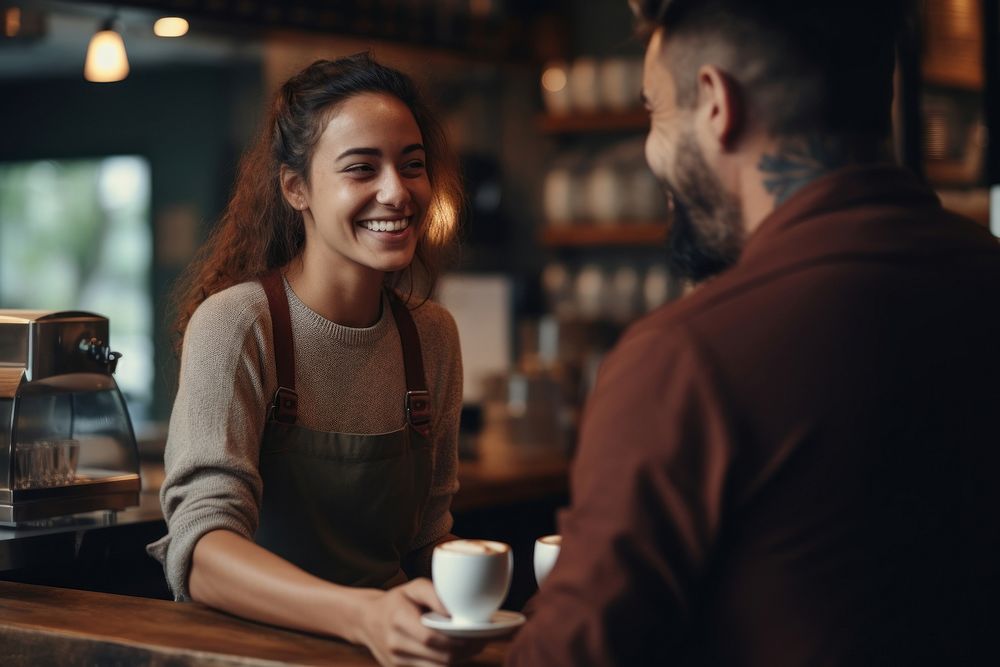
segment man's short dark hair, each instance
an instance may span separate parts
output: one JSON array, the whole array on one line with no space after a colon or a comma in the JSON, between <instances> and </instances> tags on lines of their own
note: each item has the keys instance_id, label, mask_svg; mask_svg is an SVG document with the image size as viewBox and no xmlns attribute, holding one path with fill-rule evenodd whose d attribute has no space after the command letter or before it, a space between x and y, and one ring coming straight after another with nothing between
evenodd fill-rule
<instances>
[{"instance_id":1,"label":"man's short dark hair","mask_svg":"<svg viewBox=\"0 0 1000 667\"><path fill-rule=\"evenodd\" d=\"M679 106L693 107L697 96L697 70L703 64L715 64L738 80L755 117L760 119L774 137L818 132L832 134L885 137L890 129L896 39L910 14L910 0L647 0L632 0L632 5L646 33L662 25L665 29L665 44L676 85Z\"/></svg>"}]
</instances>

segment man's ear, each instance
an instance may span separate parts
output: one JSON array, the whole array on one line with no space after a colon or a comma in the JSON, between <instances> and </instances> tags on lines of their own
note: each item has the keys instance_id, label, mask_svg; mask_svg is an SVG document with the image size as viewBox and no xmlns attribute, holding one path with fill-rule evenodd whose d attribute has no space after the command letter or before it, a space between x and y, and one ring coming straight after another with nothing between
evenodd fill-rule
<instances>
[{"instance_id":1,"label":"man's ear","mask_svg":"<svg viewBox=\"0 0 1000 667\"><path fill-rule=\"evenodd\" d=\"M740 88L736 81L727 73L713 65L702 65L698 72L698 113L699 119L708 135L718 142L721 151L729 151L739 138L745 122L745 111Z\"/></svg>"},{"instance_id":2,"label":"man's ear","mask_svg":"<svg viewBox=\"0 0 1000 667\"><path fill-rule=\"evenodd\" d=\"M301 175L287 167L285 164L280 167L280 181L282 193L285 199L292 208L301 211L308 208L308 200L306 196L306 189Z\"/></svg>"}]
</instances>

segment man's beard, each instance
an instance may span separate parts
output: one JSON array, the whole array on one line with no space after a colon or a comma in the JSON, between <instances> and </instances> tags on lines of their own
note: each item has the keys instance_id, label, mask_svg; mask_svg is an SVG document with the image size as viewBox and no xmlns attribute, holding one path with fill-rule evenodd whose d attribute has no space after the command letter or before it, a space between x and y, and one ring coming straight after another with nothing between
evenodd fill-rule
<instances>
[{"instance_id":1,"label":"man's beard","mask_svg":"<svg viewBox=\"0 0 1000 667\"><path fill-rule=\"evenodd\" d=\"M672 204L671 223L667 240L667 269L674 278L700 282L727 269L738 260L743 244L743 228L741 212L737 200L723 188L722 184L706 163L700 149L690 132L685 132L678 143L675 168L675 184L663 179L663 185Z\"/></svg>"}]
</instances>

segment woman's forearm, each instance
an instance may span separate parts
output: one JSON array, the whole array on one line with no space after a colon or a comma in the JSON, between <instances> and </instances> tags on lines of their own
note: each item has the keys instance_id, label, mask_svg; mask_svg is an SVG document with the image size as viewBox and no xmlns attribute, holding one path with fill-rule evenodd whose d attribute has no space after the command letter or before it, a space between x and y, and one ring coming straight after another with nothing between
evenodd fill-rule
<instances>
[{"instance_id":1,"label":"woman's forearm","mask_svg":"<svg viewBox=\"0 0 1000 667\"><path fill-rule=\"evenodd\" d=\"M284 627L316 633L338 636L353 642L359 642L358 619L367 601L379 595L380 591L373 589L357 589L336 585L312 575L239 535L228 530L216 530L206 534L198 541L194 550L188 588L193 599L210 606L242 617Z\"/></svg>"}]
</instances>

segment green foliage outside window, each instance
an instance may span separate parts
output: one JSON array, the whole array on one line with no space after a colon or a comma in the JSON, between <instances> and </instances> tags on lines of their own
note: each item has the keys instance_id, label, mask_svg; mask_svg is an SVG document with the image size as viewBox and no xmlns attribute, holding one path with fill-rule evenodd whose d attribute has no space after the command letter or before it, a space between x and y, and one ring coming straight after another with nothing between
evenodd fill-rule
<instances>
[{"instance_id":1,"label":"green foliage outside window","mask_svg":"<svg viewBox=\"0 0 1000 667\"><path fill-rule=\"evenodd\" d=\"M112 348L123 353L116 375L134 417L142 420L151 400L153 374L151 285L152 239L150 219L150 172L147 160L133 156L119 156L88 160L52 160L0 164L0 308L47 310L87 310L110 318Z\"/></svg>"}]
</instances>

